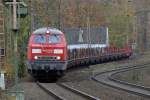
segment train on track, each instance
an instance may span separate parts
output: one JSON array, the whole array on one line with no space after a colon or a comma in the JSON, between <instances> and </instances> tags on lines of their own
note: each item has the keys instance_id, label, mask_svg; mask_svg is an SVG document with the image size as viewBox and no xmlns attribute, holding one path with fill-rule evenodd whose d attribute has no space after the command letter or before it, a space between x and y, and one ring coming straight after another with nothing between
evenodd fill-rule
<instances>
[{"instance_id":1,"label":"train on track","mask_svg":"<svg viewBox=\"0 0 150 100\"><path fill-rule=\"evenodd\" d=\"M127 46L120 48L113 47L109 46L108 35L108 29L107 27L101 28L91 28L90 30L86 28L66 29L63 30L63 32L57 29L48 27L43 27L45 28L40 28L36 30L31 34L28 45L27 58L27 68L29 73L34 77L42 77L42 75L49 75L54 74L58 76L62 76L63 73L69 68L73 66L86 65L95 64L101 62L126 58L130 57L132 54L132 49L128 46Z\"/></svg>"}]
</instances>

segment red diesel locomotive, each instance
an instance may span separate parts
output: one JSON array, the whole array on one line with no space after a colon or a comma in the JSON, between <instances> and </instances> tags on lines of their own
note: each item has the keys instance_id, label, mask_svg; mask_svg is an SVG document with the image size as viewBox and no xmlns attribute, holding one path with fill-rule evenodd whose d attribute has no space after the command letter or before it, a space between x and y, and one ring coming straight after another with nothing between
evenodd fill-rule
<instances>
[{"instance_id":1,"label":"red diesel locomotive","mask_svg":"<svg viewBox=\"0 0 150 100\"><path fill-rule=\"evenodd\" d=\"M44 27L46 28L41 28L34 31L31 35L30 39L29 40L28 49L27 56L28 54L27 68L31 75L35 77L40 77L40 75L53 73L57 75L61 76L64 71L69 67L77 65L86 64L97 63L108 60L113 60L130 57L132 53L132 50L128 47L121 48L109 47L109 45L107 44L101 44L97 43L93 44L89 43L75 44L68 44L65 34L59 30L54 28ZM79 39L82 40L83 42L83 39ZM78 37L81 38L81 36Z\"/></svg>"},{"instance_id":2,"label":"red diesel locomotive","mask_svg":"<svg viewBox=\"0 0 150 100\"><path fill-rule=\"evenodd\" d=\"M46 28L42 28L33 32L29 40L28 49L28 66L27 64L28 70L33 76L37 76L37 75L42 73L42 71L47 72L52 71L56 71L61 72L65 70L66 70L67 64L67 46L66 41L64 37L64 34L60 31L56 29Z\"/></svg>"}]
</instances>

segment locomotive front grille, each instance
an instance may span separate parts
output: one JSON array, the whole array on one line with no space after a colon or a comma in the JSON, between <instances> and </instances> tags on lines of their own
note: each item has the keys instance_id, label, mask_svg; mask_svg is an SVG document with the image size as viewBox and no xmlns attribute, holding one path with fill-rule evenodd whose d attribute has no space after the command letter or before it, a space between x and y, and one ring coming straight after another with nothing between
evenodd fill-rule
<instances>
[{"instance_id":1,"label":"locomotive front grille","mask_svg":"<svg viewBox=\"0 0 150 100\"><path fill-rule=\"evenodd\" d=\"M41 60L46 61L44 60L49 61L57 61L57 57L51 56L38 56L38 60Z\"/></svg>"}]
</instances>

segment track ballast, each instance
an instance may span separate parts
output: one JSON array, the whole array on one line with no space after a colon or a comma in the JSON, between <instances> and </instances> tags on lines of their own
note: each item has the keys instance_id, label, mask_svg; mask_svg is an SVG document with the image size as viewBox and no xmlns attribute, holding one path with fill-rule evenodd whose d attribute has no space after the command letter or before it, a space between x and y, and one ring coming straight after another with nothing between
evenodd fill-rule
<instances>
[{"instance_id":1,"label":"track ballast","mask_svg":"<svg viewBox=\"0 0 150 100\"><path fill-rule=\"evenodd\" d=\"M57 99L58 100L100 100L99 98L92 96L84 92L78 90L72 87L71 87L68 85L64 83L41 83L37 82L38 86L41 88L50 95Z\"/></svg>"},{"instance_id":2,"label":"track ballast","mask_svg":"<svg viewBox=\"0 0 150 100\"><path fill-rule=\"evenodd\" d=\"M150 97L150 88L148 87L138 85L129 83L127 82L121 81L114 78L113 76L119 73L121 73L127 71L133 70L136 69L140 69L146 67L148 67L150 64L150 63L145 63L147 64L143 64L132 66L130 66L123 68L110 71L103 72L95 75L92 77L93 80L105 85L115 88L117 88L117 89L126 91L130 93L134 93L134 94L146 97Z\"/></svg>"}]
</instances>

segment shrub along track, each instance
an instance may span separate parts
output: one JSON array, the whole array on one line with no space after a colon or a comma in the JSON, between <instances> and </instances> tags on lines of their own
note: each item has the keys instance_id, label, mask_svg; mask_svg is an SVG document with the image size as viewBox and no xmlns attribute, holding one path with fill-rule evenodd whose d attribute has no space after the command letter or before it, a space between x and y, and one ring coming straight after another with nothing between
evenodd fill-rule
<instances>
[{"instance_id":1,"label":"shrub along track","mask_svg":"<svg viewBox=\"0 0 150 100\"><path fill-rule=\"evenodd\" d=\"M136 94L142 96L146 97L150 97L150 88L148 87L138 85L129 83L127 82L121 81L114 78L113 76L118 74L119 73L120 73L136 69L139 69L150 66L150 63L146 63L144 64L136 65L132 66L128 66L125 68L116 69L116 70L107 71L100 73L97 74L92 77L93 80L102 84L112 87L117 88L117 89L127 91L127 92Z\"/></svg>"}]
</instances>

